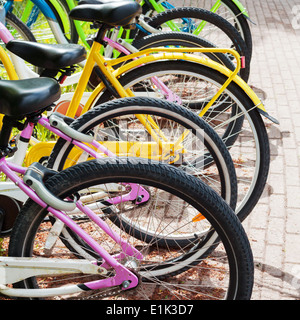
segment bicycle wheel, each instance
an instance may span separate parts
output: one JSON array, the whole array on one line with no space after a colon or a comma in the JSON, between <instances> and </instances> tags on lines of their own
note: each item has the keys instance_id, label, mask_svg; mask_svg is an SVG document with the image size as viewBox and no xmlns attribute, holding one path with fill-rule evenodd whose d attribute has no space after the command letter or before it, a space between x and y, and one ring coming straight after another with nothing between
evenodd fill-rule
<instances>
[{"instance_id":1,"label":"bicycle wheel","mask_svg":"<svg viewBox=\"0 0 300 320\"><path fill-rule=\"evenodd\" d=\"M54 14L65 37L70 43L78 43L79 37L73 20L69 18L69 14L70 10L66 1L64 0L59 0L58 2L60 6L61 13L58 12L55 7L52 3L51 0L48 0L47 3L51 9Z\"/></svg>"},{"instance_id":2,"label":"bicycle wheel","mask_svg":"<svg viewBox=\"0 0 300 320\"><path fill-rule=\"evenodd\" d=\"M23 40L36 42L36 40L34 36L28 28L17 17L12 14L12 13L8 12L6 15L5 21L6 27L16 40ZM1 79L8 79L6 70L5 69L1 62L0 67L0 75ZM0 45L4 48L5 48L5 44L1 39L0 41ZM25 63L29 66L35 71L35 67L29 64L29 63Z\"/></svg>"},{"instance_id":3,"label":"bicycle wheel","mask_svg":"<svg viewBox=\"0 0 300 320\"><path fill-rule=\"evenodd\" d=\"M7 12L5 20L6 20L6 26L8 30L9 30L16 40L18 40L22 39L23 40L36 42L36 40L34 36L28 27L20 20L13 14L9 12Z\"/></svg>"},{"instance_id":4,"label":"bicycle wheel","mask_svg":"<svg viewBox=\"0 0 300 320\"><path fill-rule=\"evenodd\" d=\"M60 0L57 1L63 13L64 11L64 16L62 18L50 0L45 0L46 4L48 5L47 10L51 10L53 15L55 16L56 21L50 18L45 16L38 6L32 4L32 9L30 15L25 23L34 35L38 42L51 43L60 43L63 41L55 37L59 37L52 32L57 28L61 29L62 32L65 38L70 42L76 41L76 34L74 31L75 26L73 21L69 19L68 12L68 8L65 2ZM24 11L30 0L19 2L14 2L13 12L17 17L21 19Z\"/></svg>"},{"instance_id":5,"label":"bicycle wheel","mask_svg":"<svg viewBox=\"0 0 300 320\"><path fill-rule=\"evenodd\" d=\"M172 22L175 29L174 31L182 31L199 35L203 38L209 41L220 48L231 48L236 50L240 56L245 56L245 68L242 68L240 72L243 79L247 82L249 78L250 72L251 57L250 52L238 31L228 22L220 16L212 12L199 8L191 8L188 7L184 8L177 8L163 12L155 16L146 23L155 28L159 28L163 31L170 31L170 26L166 24ZM201 31L197 31L197 27L204 21L205 25ZM234 62L234 58L228 54L228 55Z\"/></svg>"},{"instance_id":6,"label":"bicycle wheel","mask_svg":"<svg viewBox=\"0 0 300 320\"><path fill-rule=\"evenodd\" d=\"M244 9L239 7L234 1L230 0L221 0L219 8L215 12L220 16L224 18L236 28L245 42L247 46L251 57L252 55L252 46L253 48L252 40L252 36L250 28L248 23L248 19L247 14ZM168 9L172 9L175 4L178 7L191 7L202 8L207 10L211 10L216 2L212 0L190 0L174 1L170 0L161 4ZM143 12L147 16L151 16L155 12L148 7L146 1L143 6Z\"/></svg>"},{"instance_id":7,"label":"bicycle wheel","mask_svg":"<svg viewBox=\"0 0 300 320\"><path fill-rule=\"evenodd\" d=\"M105 291L83 291L80 296L66 298L73 299L100 299L113 294L113 299L193 299L250 299L253 282L253 257L247 237L240 223L228 205L212 190L198 179L170 166L141 159L111 158L86 162L70 168L57 174L46 182L47 188L54 194L62 198L70 196L75 193L80 195L82 199L89 196L93 197L99 188L106 191L109 200L123 194L123 191L107 191L112 183L116 183L123 188L132 183L145 187L151 195L146 206L151 206L151 210L139 209L135 211L133 217L137 222L155 223L160 235L162 227L166 234L175 233L190 233L203 227L218 234L219 244L211 256L201 261L201 250L198 246L199 238L193 239L189 246L163 249L157 245L154 238L151 244L136 239L106 220L107 227L121 236L125 244L121 245L111 240L97 224L89 219L80 223L80 227L90 234L107 252L115 257L122 256L119 262L128 267L139 276L139 286L129 291L123 290L119 287L109 288ZM25 205L15 224L10 242L9 256L23 257L43 255L49 259L74 258L73 254L63 244L62 239L57 240L53 248L45 253L45 242L51 229L51 223L44 220L48 212L30 200ZM14 286L24 288L46 288L71 284L79 284L114 276L115 270L106 264L108 275L89 276L88 280L82 275L71 275L71 280L67 275L51 277L44 275L29 278ZM143 256L142 261L126 253L127 243L139 250ZM199 211L205 219L192 223L192 217L199 216ZM176 230L168 229L172 220L177 226ZM90 259L94 261L96 252L92 252ZM99 254L97 258L100 265L103 261ZM167 198L161 198L162 193L167 194ZM185 217L189 219L183 224ZM159 219L163 215L164 219Z\"/></svg>"},{"instance_id":8,"label":"bicycle wheel","mask_svg":"<svg viewBox=\"0 0 300 320\"><path fill-rule=\"evenodd\" d=\"M250 213L262 194L268 174L270 158L269 143L265 126L257 109L244 91L234 83L231 83L208 111L204 114L204 118L216 131L221 137L229 150L235 164L238 182L238 193L239 197L236 211L242 220ZM222 73L206 66L185 61L163 61L141 66L121 76L119 80L125 89L130 88L135 95L142 96L155 96L166 99L181 101L181 105L187 108L192 107L197 114L203 109L214 95L222 86L227 79ZM105 102L113 97L106 91L95 100L94 105ZM166 92L160 83L167 87L172 93Z\"/></svg>"},{"instance_id":9,"label":"bicycle wheel","mask_svg":"<svg viewBox=\"0 0 300 320\"><path fill-rule=\"evenodd\" d=\"M232 160L224 144L211 127L200 118L188 110L177 105L156 99L143 98L141 97L120 99L95 107L71 123L71 127L80 132L87 133L93 132L94 136L97 140L119 156L133 157L137 156L157 160L168 163L197 177L209 185L234 209L237 201L237 190L235 170ZM63 139L59 139L53 149L48 162L48 167L57 170L62 170L77 163L92 159L89 155ZM140 115L151 116L151 119L162 132L167 140L160 146L156 139L145 129L151 120L143 124L136 118ZM118 225L122 225L128 229L134 229L130 220L126 217L111 214L113 221ZM187 240L176 238L164 239L168 246L176 246L179 242L182 246ZM136 232L137 237L152 237L146 227L140 229ZM196 236L192 233L191 237Z\"/></svg>"}]
</instances>

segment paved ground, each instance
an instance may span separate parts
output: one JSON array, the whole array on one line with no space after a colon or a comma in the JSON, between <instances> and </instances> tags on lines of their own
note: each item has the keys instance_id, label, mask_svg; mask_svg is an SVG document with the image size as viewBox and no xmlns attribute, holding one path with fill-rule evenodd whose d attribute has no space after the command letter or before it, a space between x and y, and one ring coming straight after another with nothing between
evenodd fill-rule
<instances>
[{"instance_id":1,"label":"paved ground","mask_svg":"<svg viewBox=\"0 0 300 320\"><path fill-rule=\"evenodd\" d=\"M272 125L269 129L269 135L271 146L271 167L267 185L264 193L258 205L244 223L252 246L256 265L255 284L253 295L253 300L300 300L300 175L299 171L300 149L300 0L242 0L256 24L251 26L253 36L254 46L251 75L249 83L263 90L267 96L265 103L268 112L280 121L280 125Z\"/></svg>"}]
</instances>

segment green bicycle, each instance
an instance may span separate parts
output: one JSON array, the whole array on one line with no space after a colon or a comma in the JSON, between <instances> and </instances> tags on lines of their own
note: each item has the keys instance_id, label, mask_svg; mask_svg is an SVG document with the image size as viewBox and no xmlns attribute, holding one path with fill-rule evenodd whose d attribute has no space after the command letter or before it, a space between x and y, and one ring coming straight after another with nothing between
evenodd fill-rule
<instances>
[{"instance_id":1,"label":"green bicycle","mask_svg":"<svg viewBox=\"0 0 300 320\"><path fill-rule=\"evenodd\" d=\"M30 1L15 2L12 0L8 0L5 5L7 11L11 11L24 22L32 30L34 30L35 37L39 40L40 38L53 37L53 34L45 33L43 26L48 23L50 27L51 31L53 31L50 21L56 19L66 38L73 43L80 41L87 46L90 44L86 40L87 29L88 31L87 23L69 20L68 12L78 4L78 0L43 0L49 7L47 8L39 1L34 0ZM178 6L187 8L192 7L206 9L221 16L232 24L238 31L244 40L250 52L252 51L252 37L248 22L250 20L249 15L240 1L236 0L190 0L172 1L142 0L140 4L143 8L143 12L146 17L152 16L156 13L162 13L175 8L174 3ZM204 29L206 22L202 21L197 30L192 32L198 36ZM49 11L50 6L52 12Z\"/></svg>"}]
</instances>

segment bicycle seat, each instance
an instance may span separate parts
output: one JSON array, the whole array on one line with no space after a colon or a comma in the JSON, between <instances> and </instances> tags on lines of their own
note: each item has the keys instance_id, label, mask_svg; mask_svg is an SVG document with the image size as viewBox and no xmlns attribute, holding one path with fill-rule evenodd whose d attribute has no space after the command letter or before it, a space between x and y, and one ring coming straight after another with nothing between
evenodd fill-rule
<instances>
[{"instance_id":1,"label":"bicycle seat","mask_svg":"<svg viewBox=\"0 0 300 320\"><path fill-rule=\"evenodd\" d=\"M48 44L26 41L12 40L6 44L6 48L10 51L23 59L28 62L38 67L47 69L58 70L65 67L71 66L85 60L86 58L86 53L85 48L81 46L76 44Z\"/></svg>"},{"instance_id":2,"label":"bicycle seat","mask_svg":"<svg viewBox=\"0 0 300 320\"><path fill-rule=\"evenodd\" d=\"M44 78L38 78L19 80L0 80L0 113L12 117L19 117L26 116L39 111L43 110L54 102L59 99L61 90L60 91L60 86L56 80L49 78Z\"/></svg>"},{"instance_id":3,"label":"bicycle seat","mask_svg":"<svg viewBox=\"0 0 300 320\"><path fill-rule=\"evenodd\" d=\"M111 1L104 4L81 4L72 9L69 14L70 18L75 20L104 23L111 26L125 26L131 23L132 19L133 19L141 13L142 9L140 5L136 2L131 0L129 1Z\"/></svg>"}]
</instances>

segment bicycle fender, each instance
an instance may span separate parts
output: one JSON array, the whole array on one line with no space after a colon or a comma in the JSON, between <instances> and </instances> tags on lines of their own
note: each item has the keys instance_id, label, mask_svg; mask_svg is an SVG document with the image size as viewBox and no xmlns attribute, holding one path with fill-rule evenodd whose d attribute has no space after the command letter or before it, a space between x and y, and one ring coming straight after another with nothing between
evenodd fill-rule
<instances>
[{"instance_id":1,"label":"bicycle fender","mask_svg":"<svg viewBox=\"0 0 300 320\"><path fill-rule=\"evenodd\" d=\"M124 73L131 71L145 64L152 63L157 61L172 60L180 60L184 55L184 60L204 65L216 70L228 77L232 77L233 72L224 66L210 59L199 56L193 54L189 54L185 53L183 55L179 52L169 53L165 52L165 53L150 54L146 56L142 56L135 60L129 62L125 64L116 70L114 72L115 77L118 78ZM232 79L248 96L252 101L255 107L258 108L259 112L276 124L280 124L276 119L269 115L262 102L256 94L244 80L237 75L232 78ZM81 112L83 113L90 109L99 93L105 88L102 82L94 90L92 94L85 105L84 110ZM115 60L114 64L117 64L118 60L124 60L123 58ZM221 52L229 49L220 49L219 47L218 51ZM127 56L128 57L140 54L139 53ZM158 50L158 47L153 50Z\"/></svg>"},{"instance_id":2,"label":"bicycle fender","mask_svg":"<svg viewBox=\"0 0 300 320\"><path fill-rule=\"evenodd\" d=\"M47 157L49 157L54 146L56 142L54 141L47 141L43 142L40 142L32 146L26 154L25 163L23 164L27 167L33 163L34 162L39 162L42 158Z\"/></svg>"},{"instance_id":3,"label":"bicycle fender","mask_svg":"<svg viewBox=\"0 0 300 320\"><path fill-rule=\"evenodd\" d=\"M270 115L267 111L263 103L259 98L256 93L252 90L248 84L244 82L245 81L238 76L237 75L233 81L241 87L242 89L248 96L253 102L254 106L258 109L259 113L268 119L272 122L276 124L279 124L279 121L275 118Z\"/></svg>"},{"instance_id":4,"label":"bicycle fender","mask_svg":"<svg viewBox=\"0 0 300 320\"><path fill-rule=\"evenodd\" d=\"M248 12L247 11L247 10L239 0L232 0L232 1L245 17L245 18L251 22L251 23L256 24L252 19L251 21L251 19Z\"/></svg>"},{"instance_id":5,"label":"bicycle fender","mask_svg":"<svg viewBox=\"0 0 300 320\"><path fill-rule=\"evenodd\" d=\"M241 12L242 14L248 18L249 18L249 15L246 9L243 5L239 0L232 0L232 1Z\"/></svg>"},{"instance_id":6,"label":"bicycle fender","mask_svg":"<svg viewBox=\"0 0 300 320\"><path fill-rule=\"evenodd\" d=\"M57 20L53 12L46 2L45 2L41 0L32 0L33 3L41 10L45 17L54 21L58 21Z\"/></svg>"}]
</instances>

